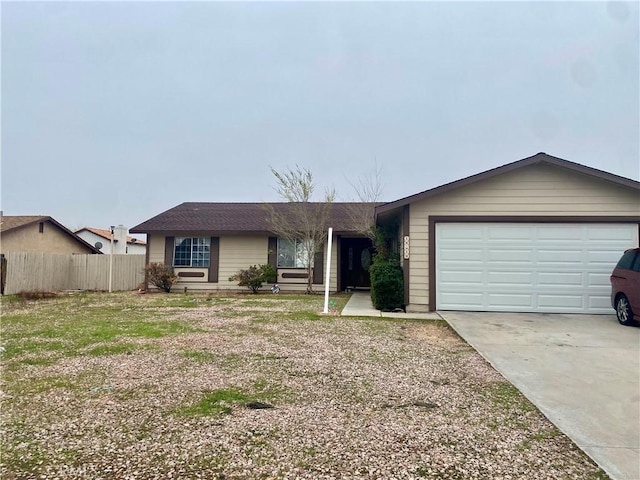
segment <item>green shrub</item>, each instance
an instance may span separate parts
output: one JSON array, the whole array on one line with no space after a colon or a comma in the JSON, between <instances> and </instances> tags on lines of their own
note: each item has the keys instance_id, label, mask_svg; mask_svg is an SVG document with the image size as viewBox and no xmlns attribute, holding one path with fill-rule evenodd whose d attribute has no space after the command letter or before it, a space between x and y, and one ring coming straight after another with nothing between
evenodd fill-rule
<instances>
[{"instance_id":1,"label":"green shrub","mask_svg":"<svg viewBox=\"0 0 640 480\"><path fill-rule=\"evenodd\" d=\"M179 279L179 278L174 272L172 267L166 266L162 263L150 263L145 268L145 274L148 278L148 282L160 289L168 293L170 292L172 287Z\"/></svg>"},{"instance_id":2,"label":"green shrub","mask_svg":"<svg viewBox=\"0 0 640 480\"><path fill-rule=\"evenodd\" d=\"M398 261L382 256L377 256L374 260L374 262L370 269L371 287L371 294L372 302L375 308L382 311L390 311L395 309L404 307L404 294L403 271Z\"/></svg>"},{"instance_id":3,"label":"green shrub","mask_svg":"<svg viewBox=\"0 0 640 480\"><path fill-rule=\"evenodd\" d=\"M247 269L241 269L236 274L229 278L230 281L237 281L239 286L245 286L251 290L255 294L262 287L263 283L276 281L277 273L274 267L268 263L263 265L255 265L251 266Z\"/></svg>"}]
</instances>

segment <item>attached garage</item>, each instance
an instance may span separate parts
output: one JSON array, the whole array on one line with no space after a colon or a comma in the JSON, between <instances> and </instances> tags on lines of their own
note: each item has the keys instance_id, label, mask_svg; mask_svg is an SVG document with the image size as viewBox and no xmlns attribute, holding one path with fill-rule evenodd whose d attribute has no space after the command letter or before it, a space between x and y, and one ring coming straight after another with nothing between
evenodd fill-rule
<instances>
[{"instance_id":1,"label":"attached garage","mask_svg":"<svg viewBox=\"0 0 640 480\"><path fill-rule=\"evenodd\" d=\"M611 313L609 276L622 251L632 245L638 245L638 227L631 224L506 223L442 223L436 225L436 310L451 310L574 313Z\"/></svg>"},{"instance_id":2,"label":"attached garage","mask_svg":"<svg viewBox=\"0 0 640 480\"><path fill-rule=\"evenodd\" d=\"M408 311L454 310L565 313L611 313L609 276L623 251L639 245L640 217L640 182L540 153L530 157L377 207L377 222L388 229L397 228L397 243L404 271L405 304Z\"/></svg>"}]
</instances>

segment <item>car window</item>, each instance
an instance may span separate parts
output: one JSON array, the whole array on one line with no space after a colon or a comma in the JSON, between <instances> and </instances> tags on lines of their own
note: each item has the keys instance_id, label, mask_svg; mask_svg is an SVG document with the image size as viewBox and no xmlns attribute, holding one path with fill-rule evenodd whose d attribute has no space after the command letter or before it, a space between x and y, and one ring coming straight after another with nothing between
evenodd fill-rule
<instances>
[{"instance_id":1,"label":"car window","mask_svg":"<svg viewBox=\"0 0 640 480\"><path fill-rule=\"evenodd\" d=\"M631 269L637 272L640 272L640 253L637 253L636 258L635 256L635 261Z\"/></svg>"},{"instance_id":2,"label":"car window","mask_svg":"<svg viewBox=\"0 0 640 480\"><path fill-rule=\"evenodd\" d=\"M617 268L625 269L627 270L631 270L633 265L635 256L636 256L636 252L632 250L627 252L626 252L619 261L616 267Z\"/></svg>"}]
</instances>

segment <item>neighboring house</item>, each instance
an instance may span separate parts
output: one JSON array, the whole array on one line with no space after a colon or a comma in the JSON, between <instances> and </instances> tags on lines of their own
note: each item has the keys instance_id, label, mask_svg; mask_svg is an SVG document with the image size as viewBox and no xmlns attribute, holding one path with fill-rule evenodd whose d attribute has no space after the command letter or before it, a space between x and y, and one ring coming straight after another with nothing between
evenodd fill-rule
<instances>
[{"instance_id":1,"label":"neighboring house","mask_svg":"<svg viewBox=\"0 0 640 480\"><path fill-rule=\"evenodd\" d=\"M404 245L405 302L409 310L455 310L564 313L611 313L609 276L623 250L639 245L640 205L640 182L540 153L524 159L380 206L376 211L379 224L392 220L400 223L400 236Z\"/></svg>"},{"instance_id":2,"label":"neighboring house","mask_svg":"<svg viewBox=\"0 0 640 480\"><path fill-rule=\"evenodd\" d=\"M59 254L99 254L100 251L49 216L10 216L2 215L0 222L0 253L5 254L12 252L35 252Z\"/></svg>"},{"instance_id":3,"label":"neighboring house","mask_svg":"<svg viewBox=\"0 0 640 480\"><path fill-rule=\"evenodd\" d=\"M640 182L540 153L521 160L392 202L375 206L376 224L396 229L396 240L391 249L401 254L405 280L405 303L408 311L449 310L611 313L609 276L622 250L640 245ZM202 290L237 289L236 284L227 280L239 269L254 264L271 263L278 267L278 282L285 288L304 290L306 272L289 262L279 262L292 247L271 234L263 204L183 203L131 229L132 233L148 233L147 260L173 265L181 278L179 285ZM350 220L347 204L335 203L332 225L334 232L330 286L331 291L370 286L367 271L372 252L371 242L358 234ZM314 281L322 290L324 261L315 261ZM287 204L273 204L285 209Z\"/></svg>"},{"instance_id":4,"label":"neighboring house","mask_svg":"<svg viewBox=\"0 0 640 480\"><path fill-rule=\"evenodd\" d=\"M278 275L277 281L283 290L305 291L308 274L301 256L301 244L277 238L271 231L268 213L263 203L183 203L131 229L131 233L147 233L147 262L159 262L173 266L180 279L177 287L192 290L238 290L237 282L228 279L240 269L245 269L252 265L271 264L277 269ZM373 251L371 241L354 230L353 213L355 209L368 209L373 223L374 204L332 203L329 225L333 230L333 242L331 259L330 288L334 291L370 286L368 269ZM313 260L313 281L319 291L323 289L327 250L325 247ZM291 208L288 203L272 203L273 208L285 213Z\"/></svg>"},{"instance_id":5,"label":"neighboring house","mask_svg":"<svg viewBox=\"0 0 640 480\"><path fill-rule=\"evenodd\" d=\"M120 225L113 228L113 246L114 254L146 254L146 242L137 238L129 236L126 227ZM93 246L98 249L104 254L111 254L111 231L108 229L102 229L91 227L85 227L75 231L76 236L77 235Z\"/></svg>"}]
</instances>

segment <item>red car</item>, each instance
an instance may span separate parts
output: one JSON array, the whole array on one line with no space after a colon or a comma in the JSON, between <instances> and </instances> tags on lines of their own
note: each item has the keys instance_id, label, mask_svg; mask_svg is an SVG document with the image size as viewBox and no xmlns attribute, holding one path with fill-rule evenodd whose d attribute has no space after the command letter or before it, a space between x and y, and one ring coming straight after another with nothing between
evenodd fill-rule
<instances>
[{"instance_id":1,"label":"red car","mask_svg":"<svg viewBox=\"0 0 640 480\"><path fill-rule=\"evenodd\" d=\"M634 314L640 321L640 248L633 248L625 251L611 275L610 279L612 287L611 296L612 305L616 312L618 320L621 324L626 325L634 324Z\"/></svg>"}]
</instances>

